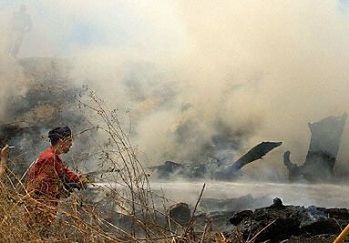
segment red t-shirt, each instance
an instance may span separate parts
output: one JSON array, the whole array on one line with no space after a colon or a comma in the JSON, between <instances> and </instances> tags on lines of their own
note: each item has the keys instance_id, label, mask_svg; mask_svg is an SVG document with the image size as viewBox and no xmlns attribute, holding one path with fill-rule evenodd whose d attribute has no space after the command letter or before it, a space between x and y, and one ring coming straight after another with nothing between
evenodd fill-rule
<instances>
[{"instance_id":1,"label":"red t-shirt","mask_svg":"<svg viewBox=\"0 0 349 243\"><path fill-rule=\"evenodd\" d=\"M59 199L61 193L63 189L64 191L62 180L72 183L79 183L80 175L75 173L67 168L61 158L57 155L52 147L50 147L41 153L38 158L31 167L28 172L27 179L27 188L26 188L29 193L34 192L43 195L47 196L54 199Z\"/></svg>"}]
</instances>

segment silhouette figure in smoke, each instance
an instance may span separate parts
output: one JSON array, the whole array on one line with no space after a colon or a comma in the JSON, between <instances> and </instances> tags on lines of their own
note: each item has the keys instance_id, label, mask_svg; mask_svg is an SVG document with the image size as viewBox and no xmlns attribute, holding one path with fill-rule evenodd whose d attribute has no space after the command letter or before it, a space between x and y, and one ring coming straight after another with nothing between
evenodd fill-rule
<instances>
[{"instance_id":1,"label":"silhouette figure in smoke","mask_svg":"<svg viewBox=\"0 0 349 243\"><path fill-rule=\"evenodd\" d=\"M26 7L25 5L21 5L19 11L15 12L12 19L9 40L9 46L8 50L9 56L16 58L23 41L25 34L29 32L30 31L32 27L32 23L30 15L26 12Z\"/></svg>"}]
</instances>

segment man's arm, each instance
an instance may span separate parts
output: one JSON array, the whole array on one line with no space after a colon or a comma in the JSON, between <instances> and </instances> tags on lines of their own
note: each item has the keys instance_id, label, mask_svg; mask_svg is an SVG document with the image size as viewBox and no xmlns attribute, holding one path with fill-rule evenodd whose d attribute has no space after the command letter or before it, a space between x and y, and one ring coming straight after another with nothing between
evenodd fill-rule
<instances>
[{"instance_id":1,"label":"man's arm","mask_svg":"<svg viewBox=\"0 0 349 243\"><path fill-rule=\"evenodd\" d=\"M55 170L60 178L63 178L69 182L75 183L79 183L81 175L78 174L72 171L68 168L61 162L57 162L53 165L55 166Z\"/></svg>"},{"instance_id":2,"label":"man's arm","mask_svg":"<svg viewBox=\"0 0 349 243\"><path fill-rule=\"evenodd\" d=\"M55 163L55 170L57 171L58 175L68 186L68 187L77 188L84 188L88 182L87 176L81 175L72 171L61 162L59 163Z\"/></svg>"}]
</instances>

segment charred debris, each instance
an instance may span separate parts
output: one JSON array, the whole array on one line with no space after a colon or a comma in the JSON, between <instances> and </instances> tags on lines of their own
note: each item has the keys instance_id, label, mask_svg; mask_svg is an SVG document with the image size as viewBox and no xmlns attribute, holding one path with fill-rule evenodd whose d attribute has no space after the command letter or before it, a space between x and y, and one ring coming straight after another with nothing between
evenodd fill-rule
<instances>
[{"instance_id":1,"label":"charred debris","mask_svg":"<svg viewBox=\"0 0 349 243\"><path fill-rule=\"evenodd\" d=\"M311 140L305 162L301 165L291 162L290 157L290 151L285 152L283 158L283 162L288 171L290 181L304 181L311 182L328 181L334 179L334 169L341 140L342 135L348 114L343 114L342 116L336 117L332 116L325 118L320 121L308 124L311 132ZM220 180L231 180L238 177L241 173L241 169L248 164L260 159L275 148L281 146L282 142L262 142L251 149L245 154L237 160L223 163L218 160L213 163L191 164L193 163L184 164L171 161L167 161L163 164L149 168L156 172L158 178L162 179L175 178L177 177L195 179L206 178Z\"/></svg>"},{"instance_id":2,"label":"charred debris","mask_svg":"<svg viewBox=\"0 0 349 243\"><path fill-rule=\"evenodd\" d=\"M281 198L274 198L272 205L254 210L245 210L237 212L231 212L229 220L231 224L224 234L228 237L233 234L234 230L238 228L244 239L248 239L253 235L255 242L332 242L336 237L348 223L349 217L349 213L348 209L342 208L324 208L312 206L307 207L299 206L283 205Z\"/></svg>"},{"instance_id":3,"label":"charred debris","mask_svg":"<svg viewBox=\"0 0 349 243\"><path fill-rule=\"evenodd\" d=\"M241 168L254 161L261 158L269 152L283 143L280 142L262 142L254 147L236 161L232 163L226 163L222 164L217 161L213 165L209 163L196 165L190 164L182 164L171 161L166 161L163 165L152 167L150 168L156 171L158 178L163 179L172 177L177 176L187 178L206 178L226 180L230 180L237 177Z\"/></svg>"}]
</instances>

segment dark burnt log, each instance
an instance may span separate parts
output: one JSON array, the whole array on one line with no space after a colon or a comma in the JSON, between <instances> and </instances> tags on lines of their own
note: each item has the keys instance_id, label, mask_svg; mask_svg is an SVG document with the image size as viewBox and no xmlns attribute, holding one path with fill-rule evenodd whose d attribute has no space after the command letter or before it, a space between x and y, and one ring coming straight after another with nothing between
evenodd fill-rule
<instances>
[{"instance_id":1,"label":"dark burnt log","mask_svg":"<svg viewBox=\"0 0 349 243\"><path fill-rule=\"evenodd\" d=\"M280 146L283 142L262 142L251 149L245 154L232 164L231 165L223 166L222 167L216 174L216 178L219 179L230 179L236 176L236 173L242 168L248 164L258 159L262 159L266 154L275 148Z\"/></svg>"},{"instance_id":2,"label":"dark burnt log","mask_svg":"<svg viewBox=\"0 0 349 243\"><path fill-rule=\"evenodd\" d=\"M250 150L244 155L237 160L232 166L232 167L234 170L238 170L245 166L246 165L258 159L262 159L265 155L275 148L281 146L282 142L263 142L254 147Z\"/></svg>"}]
</instances>

